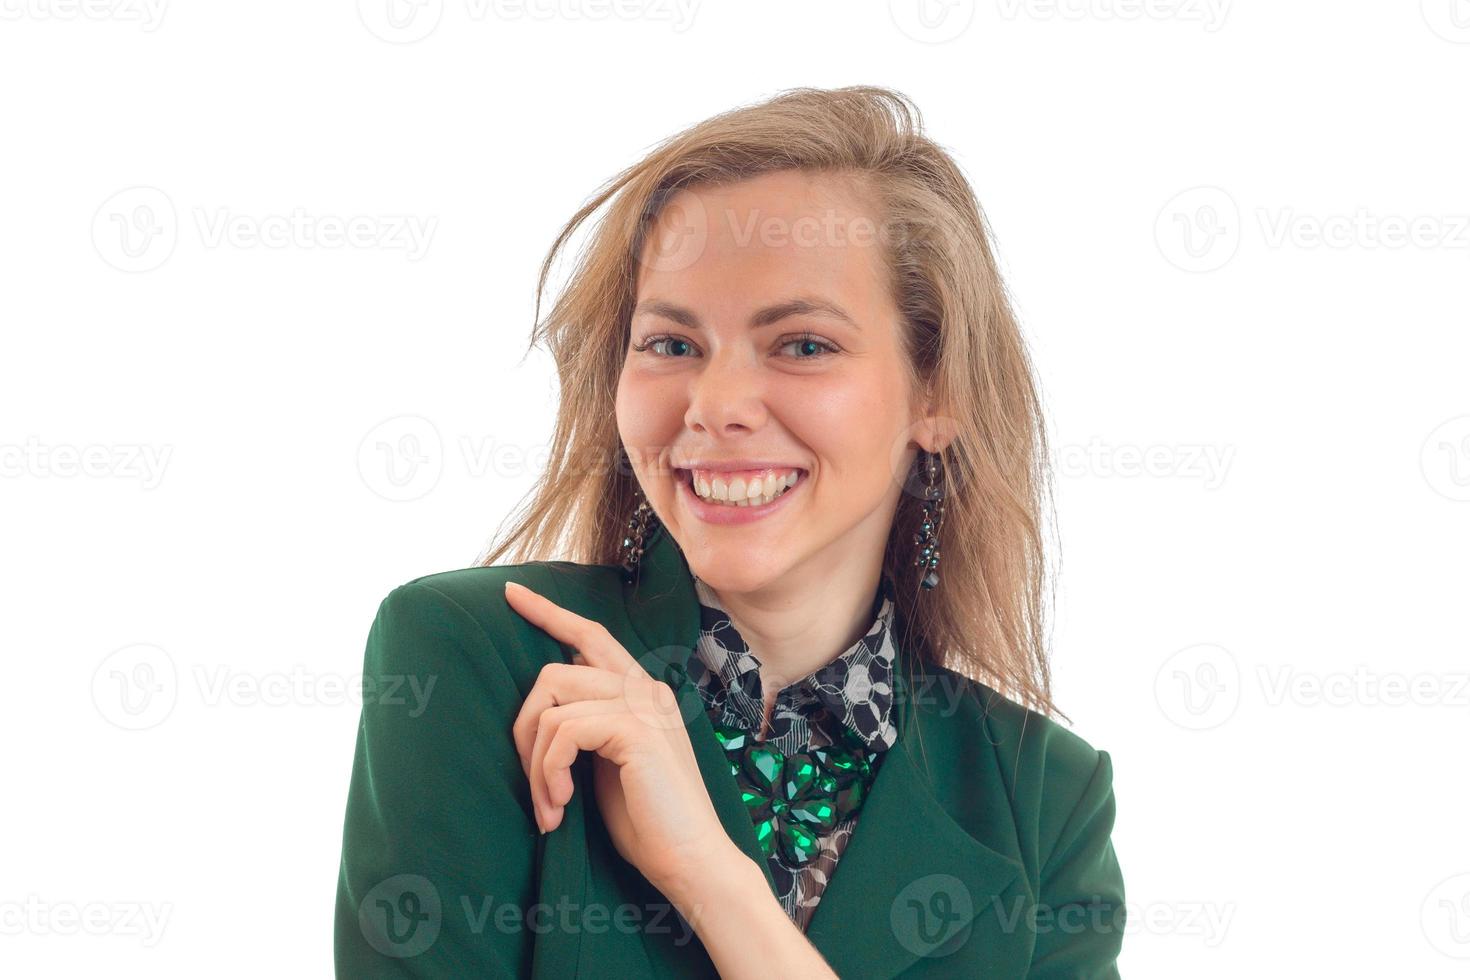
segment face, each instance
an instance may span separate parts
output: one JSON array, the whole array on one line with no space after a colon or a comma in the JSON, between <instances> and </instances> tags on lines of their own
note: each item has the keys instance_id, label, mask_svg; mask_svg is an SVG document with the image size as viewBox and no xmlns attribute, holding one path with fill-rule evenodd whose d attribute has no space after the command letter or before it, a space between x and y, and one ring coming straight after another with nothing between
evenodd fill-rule
<instances>
[{"instance_id":1,"label":"face","mask_svg":"<svg viewBox=\"0 0 1470 980\"><path fill-rule=\"evenodd\" d=\"M903 482L920 443L922 416L906 378L898 312L889 291L876 215L852 189L819 175L784 170L726 186L684 189L669 201L642 256L629 347L616 394L617 426L647 500L678 543L694 574L721 591L745 593L864 577L879 569ZM769 492L793 468L798 480L768 505L742 507L700 501L691 482L729 498L763 471L762 489Z\"/></svg>"}]
</instances>

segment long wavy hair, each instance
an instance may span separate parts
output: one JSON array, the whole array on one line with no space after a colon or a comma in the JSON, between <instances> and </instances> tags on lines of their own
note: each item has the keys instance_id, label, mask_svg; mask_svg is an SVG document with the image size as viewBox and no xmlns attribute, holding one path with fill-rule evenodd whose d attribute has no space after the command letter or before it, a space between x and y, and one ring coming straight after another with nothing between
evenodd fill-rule
<instances>
[{"instance_id":1,"label":"long wavy hair","mask_svg":"<svg viewBox=\"0 0 1470 980\"><path fill-rule=\"evenodd\" d=\"M615 425L615 394L627 350L640 256L665 201L681 187L722 184L788 168L856 178L878 209L878 227L899 230L883 240L910 381L944 408L953 439L939 453L945 488L939 588L919 588L924 571L914 565L914 538L923 517L919 494L903 493L885 552L882 569L895 585L899 634L907 652L962 674L1046 715L1061 714L1052 702L1043 594L1047 581L1041 513L1051 494L1047 437L1030 359L993 253L990 228L968 182L949 154L923 134L922 115L904 94L881 87L796 88L710 118L668 139L601 187L562 229L541 266L530 349L543 342L554 358L560 382L560 401L546 470L477 564L547 560L569 555L572 562L618 564L636 487ZM553 263L577 228L607 205L547 318L541 319L541 301Z\"/></svg>"}]
</instances>

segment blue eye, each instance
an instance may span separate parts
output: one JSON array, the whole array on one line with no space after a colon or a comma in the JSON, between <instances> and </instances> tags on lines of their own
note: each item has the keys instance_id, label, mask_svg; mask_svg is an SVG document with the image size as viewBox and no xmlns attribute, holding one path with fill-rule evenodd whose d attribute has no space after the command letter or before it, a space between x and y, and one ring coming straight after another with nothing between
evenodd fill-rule
<instances>
[{"instance_id":1,"label":"blue eye","mask_svg":"<svg viewBox=\"0 0 1470 980\"><path fill-rule=\"evenodd\" d=\"M805 334L783 339L779 347L786 348L798 344L807 356L798 356L794 359L813 360L825 355L838 353L839 349L834 345L814 335ZM693 347L688 340L672 335L658 335L647 338L641 345L632 345L633 350L639 352L653 351L657 357L679 357L683 355L661 353L658 344L679 344L686 348Z\"/></svg>"},{"instance_id":2,"label":"blue eye","mask_svg":"<svg viewBox=\"0 0 1470 980\"><path fill-rule=\"evenodd\" d=\"M664 335L662 336L652 337L645 341L643 345L634 345L633 349L637 351L642 352L654 348L657 354L657 344L668 343L672 344L676 343L685 345L686 347L690 346L688 341L672 336ZM660 354L659 356L678 356L676 355L664 355Z\"/></svg>"},{"instance_id":3,"label":"blue eye","mask_svg":"<svg viewBox=\"0 0 1470 980\"><path fill-rule=\"evenodd\" d=\"M837 347L812 335L804 335L790 340L784 341L782 346L800 345L805 349L815 348L814 353L819 352L830 354L837 353ZM816 357L801 357L797 359L819 359Z\"/></svg>"}]
</instances>

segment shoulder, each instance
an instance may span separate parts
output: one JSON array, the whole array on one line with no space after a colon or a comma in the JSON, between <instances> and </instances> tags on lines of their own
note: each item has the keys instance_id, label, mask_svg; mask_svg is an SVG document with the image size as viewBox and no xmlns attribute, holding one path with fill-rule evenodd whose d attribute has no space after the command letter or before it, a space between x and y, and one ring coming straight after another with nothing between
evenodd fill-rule
<instances>
[{"instance_id":1,"label":"shoulder","mask_svg":"<svg viewBox=\"0 0 1470 980\"><path fill-rule=\"evenodd\" d=\"M965 776L984 789L966 810L984 810L983 819L964 812L978 836L1021 864L1036 905L1037 934L1028 977L1115 977L1126 920L1126 891L1120 863L1111 838L1116 814L1111 756L1058 721L1013 701L983 684L946 672L949 681L967 691L954 715L962 721L955 729L971 742Z\"/></svg>"},{"instance_id":2,"label":"shoulder","mask_svg":"<svg viewBox=\"0 0 1470 980\"><path fill-rule=\"evenodd\" d=\"M926 664L924 680L915 692L915 700L925 724L933 724L932 719L949 715L961 738L982 738L994 752L1004 771L1018 780L1027 781L1045 777L1055 783L1089 782L1100 765L1108 765L1108 755L1058 720L1027 707L984 684L948 668Z\"/></svg>"},{"instance_id":3,"label":"shoulder","mask_svg":"<svg viewBox=\"0 0 1470 980\"><path fill-rule=\"evenodd\" d=\"M928 708L920 711L929 730L944 728L964 761L965 777L990 788L989 797L1002 796L1015 826L1017 841L1026 864L1036 872L1083 834L1109 833L1113 814L1112 757L1060 721L1025 706L982 683L945 668L929 666L931 693L918 692L915 697ZM951 716L947 723L930 721L946 713Z\"/></svg>"},{"instance_id":4,"label":"shoulder","mask_svg":"<svg viewBox=\"0 0 1470 980\"><path fill-rule=\"evenodd\" d=\"M583 616L603 618L610 603L622 603L616 567L557 561L536 561L507 565L467 567L422 575L403 582L382 597L373 623L368 652L370 668L413 665L418 669L486 666L487 660L508 671L519 686L529 686L542 665L563 658L560 644L516 612L503 595L506 582L516 582ZM371 664L375 652L383 663Z\"/></svg>"},{"instance_id":5,"label":"shoulder","mask_svg":"<svg viewBox=\"0 0 1470 980\"><path fill-rule=\"evenodd\" d=\"M973 682L977 690L979 705L1001 766L1018 786L1033 784L1049 789L1051 798L1075 796L1100 775L1110 775L1111 760L1107 752L1097 748L1088 740L1056 719L1026 707L982 684Z\"/></svg>"}]
</instances>

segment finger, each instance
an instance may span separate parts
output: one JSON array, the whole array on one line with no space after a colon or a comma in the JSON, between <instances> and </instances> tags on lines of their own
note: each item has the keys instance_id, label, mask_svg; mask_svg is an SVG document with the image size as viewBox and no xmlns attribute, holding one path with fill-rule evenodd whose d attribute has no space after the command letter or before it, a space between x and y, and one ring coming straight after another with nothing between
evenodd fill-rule
<instances>
[{"instance_id":1,"label":"finger","mask_svg":"<svg viewBox=\"0 0 1470 980\"><path fill-rule=\"evenodd\" d=\"M563 816L565 803L571 796L573 781L569 770L582 750L591 751L620 766L625 760L619 745L638 723L633 717L615 706L610 711L597 702L588 702L568 707L569 714L557 720L554 729L541 752L541 756L534 768L540 770L545 785L558 788L548 813L544 818L548 832L559 826Z\"/></svg>"},{"instance_id":2,"label":"finger","mask_svg":"<svg viewBox=\"0 0 1470 980\"><path fill-rule=\"evenodd\" d=\"M561 642L574 647L589 665L613 671L620 674L632 671L646 673L634 657L610 633L601 623L581 616L558 605L544 596L518 583L507 581L505 591L506 599L515 611Z\"/></svg>"},{"instance_id":3,"label":"finger","mask_svg":"<svg viewBox=\"0 0 1470 980\"><path fill-rule=\"evenodd\" d=\"M564 751L557 766L547 767L546 756L558 733L568 722L592 716L626 714L624 708L618 702L594 700L577 702L548 709L542 715L542 723L537 732L531 756L530 775L533 799L539 807L540 821L545 831L549 831L559 824L561 812L573 793L573 781L569 768L575 760L576 750L567 758Z\"/></svg>"},{"instance_id":4,"label":"finger","mask_svg":"<svg viewBox=\"0 0 1470 980\"><path fill-rule=\"evenodd\" d=\"M572 796L574 785L570 768L575 759L575 752L555 767L547 764L547 753L560 728L572 720L602 715L624 713L625 707L615 702L601 701L588 701L558 707L548 720L548 724L540 732L537 749L539 753L532 767L540 772L544 793L544 802L552 809L565 806Z\"/></svg>"},{"instance_id":5,"label":"finger","mask_svg":"<svg viewBox=\"0 0 1470 980\"><path fill-rule=\"evenodd\" d=\"M535 683L525 699L512 728L513 738L524 769L529 774L530 755L541 713L550 707L584 700L614 698L622 695L624 686L620 677L591 666L553 662L542 667Z\"/></svg>"}]
</instances>

